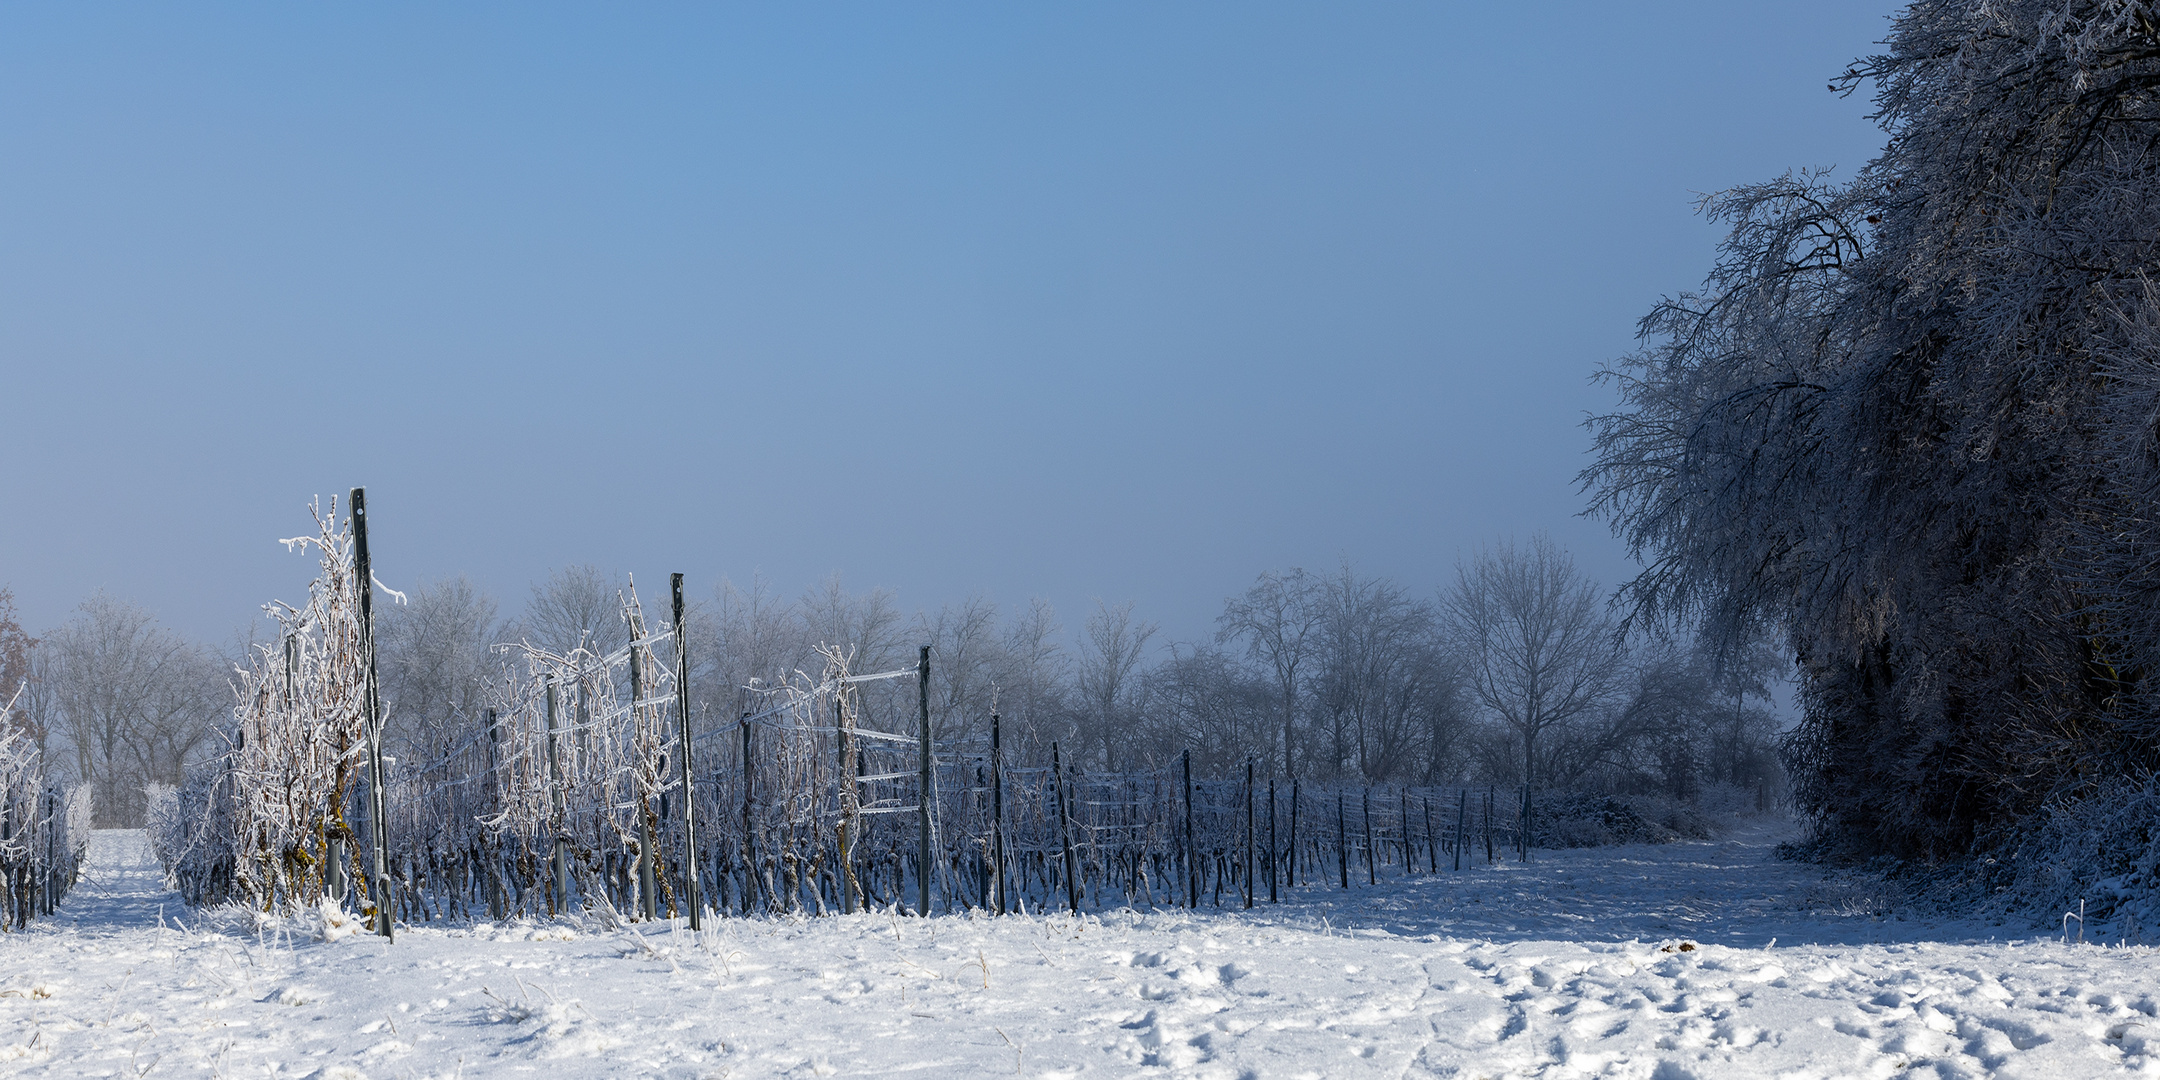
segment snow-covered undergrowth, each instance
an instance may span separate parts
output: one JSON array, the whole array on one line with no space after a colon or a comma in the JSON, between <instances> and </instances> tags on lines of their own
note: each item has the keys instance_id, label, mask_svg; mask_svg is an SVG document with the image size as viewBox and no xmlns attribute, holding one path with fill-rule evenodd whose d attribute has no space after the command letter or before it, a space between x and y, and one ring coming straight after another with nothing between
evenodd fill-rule
<instances>
[{"instance_id":1,"label":"snow-covered undergrowth","mask_svg":"<svg viewBox=\"0 0 2160 1080\"><path fill-rule=\"evenodd\" d=\"M2075 917L2068 922L2070 934L2091 941L2140 943L2160 942L2160 776L2142 782L2115 780L2077 797L2052 802L1981 857L1936 867L1887 863L1873 868L1890 881L1935 904L1980 912L2007 925L2052 923L2060 928L2064 913L2083 913L2083 927Z\"/></svg>"},{"instance_id":2,"label":"snow-covered undergrowth","mask_svg":"<svg viewBox=\"0 0 2160 1080\"><path fill-rule=\"evenodd\" d=\"M1528 866L1504 863L1341 890L1302 885L1284 904L1239 910L916 920L884 913L820 918L714 919L696 936L678 922L614 927L525 922L456 929L402 928L395 944L340 930L334 910L261 924L228 912L200 921L165 893L138 833L97 833L90 875L55 919L0 940L0 1071L25 1075L541 1076L935 1076L1468 1077L2080 1077L2160 1074L2160 997L2150 949L1991 939L1980 924L1898 918L1847 903L1850 880L1770 858L1770 831L1725 840L1540 853Z\"/></svg>"}]
</instances>

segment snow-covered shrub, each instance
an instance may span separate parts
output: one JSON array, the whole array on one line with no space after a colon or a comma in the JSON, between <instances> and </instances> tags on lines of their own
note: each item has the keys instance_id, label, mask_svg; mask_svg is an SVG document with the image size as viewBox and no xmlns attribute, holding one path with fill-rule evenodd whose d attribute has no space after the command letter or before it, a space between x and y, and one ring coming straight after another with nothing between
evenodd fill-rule
<instances>
[{"instance_id":1,"label":"snow-covered shrub","mask_svg":"<svg viewBox=\"0 0 2160 1080\"><path fill-rule=\"evenodd\" d=\"M2084 902L2091 936L2138 938L2160 928L2160 775L2140 782L2121 778L2075 796L2050 800L2032 822L1989 847L1991 856L1964 870L1970 884L1986 890L1988 903L2000 913L2048 921Z\"/></svg>"}]
</instances>

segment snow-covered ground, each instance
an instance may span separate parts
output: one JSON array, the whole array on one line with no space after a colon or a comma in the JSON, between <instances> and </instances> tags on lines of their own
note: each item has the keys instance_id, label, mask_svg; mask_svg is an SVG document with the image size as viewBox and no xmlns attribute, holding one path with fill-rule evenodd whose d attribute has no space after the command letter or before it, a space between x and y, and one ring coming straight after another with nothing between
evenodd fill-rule
<instances>
[{"instance_id":1,"label":"snow-covered ground","mask_svg":"<svg viewBox=\"0 0 2160 1080\"><path fill-rule=\"evenodd\" d=\"M1885 917L1865 888L1769 857L1774 831L1762 826L1723 842L1542 853L1534 864L1485 867L1341 890L1302 886L1284 905L1243 910L915 920L886 915L713 922L696 938L679 924L606 929L533 926L401 930L395 944L311 919L258 928L201 923L164 892L139 832L98 832L88 877L53 920L0 941L0 1074L87 1076L786 1076L1625 1077L1654 1080L1772 1077L2087 1077L2160 1074L2160 979L2151 949L2010 939L2002 927Z\"/></svg>"}]
</instances>

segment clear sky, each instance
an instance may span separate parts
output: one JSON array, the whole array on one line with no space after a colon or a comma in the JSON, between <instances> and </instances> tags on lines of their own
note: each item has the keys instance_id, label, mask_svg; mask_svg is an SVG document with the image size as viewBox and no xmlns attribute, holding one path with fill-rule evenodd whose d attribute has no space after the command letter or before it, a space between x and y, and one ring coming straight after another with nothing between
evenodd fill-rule
<instances>
[{"instance_id":1,"label":"clear sky","mask_svg":"<svg viewBox=\"0 0 2160 1080\"><path fill-rule=\"evenodd\" d=\"M1338 562L1429 590L1483 542L1547 530L1607 585L1631 570L1603 523L1579 518L1586 415L1611 403L1590 374L1632 346L1634 322L1659 296L1699 282L1719 236L1692 213L1693 194L1822 164L1849 176L1882 142L1863 97L1837 98L1825 83L1887 32L1888 2L1401 4L8 4L0 18L0 572L36 631L101 586L204 638L225 638L274 596L297 601L313 566L273 542L306 531L308 498L368 485L378 575L393 587L464 572L514 609L548 567L581 561L636 573L652 598L679 569L695 593L760 572L791 593L840 570L851 587L890 586L910 609L984 592L1009 608L1041 595L1076 629L1094 597L1131 601L1175 638L1206 634L1222 601L1264 569Z\"/></svg>"}]
</instances>

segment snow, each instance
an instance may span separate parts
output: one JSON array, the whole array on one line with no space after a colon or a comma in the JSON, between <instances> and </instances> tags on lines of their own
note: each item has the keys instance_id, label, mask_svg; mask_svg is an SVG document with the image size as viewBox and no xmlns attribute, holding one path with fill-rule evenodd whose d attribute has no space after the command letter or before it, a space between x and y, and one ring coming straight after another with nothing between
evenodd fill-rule
<instances>
[{"instance_id":1,"label":"snow","mask_svg":"<svg viewBox=\"0 0 2160 1080\"><path fill-rule=\"evenodd\" d=\"M713 919L695 936L682 923L402 927L394 945L367 934L342 911L271 920L184 911L165 889L139 832L95 833L89 875L54 918L0 940L0 1073L34 1076L1022 1076L1767 1078L2160 1076L2160 992L2149 947L2070 944L1974 923L1890 917L1862 882L1771 859L1775 831L1760 827L1720 842L1537 853L1539 860L1365 884L1354 866L1352 891L1303 884L1282 905L1219 911L910 919L885 913L810 919Z\"/></svg>"}]
</instances>

